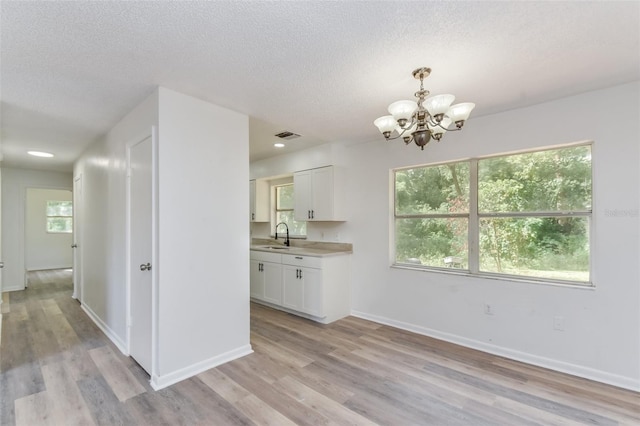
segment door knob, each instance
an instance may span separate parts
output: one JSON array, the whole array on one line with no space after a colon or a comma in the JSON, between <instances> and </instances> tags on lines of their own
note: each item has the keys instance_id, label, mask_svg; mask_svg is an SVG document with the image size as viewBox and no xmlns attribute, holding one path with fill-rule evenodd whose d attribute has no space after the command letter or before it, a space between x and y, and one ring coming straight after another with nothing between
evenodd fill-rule
<instances>
[{"instance_id":1,"label":"door knob","mask_svg":"<svg viewBox=\"0 0 640 426\"><path fill-rule=\"evenodd\" d=\"M145 263L147 264L141 264L140 266L140 270L143 271L150 271L151 269L151 264L149 263Z\"/></svg>"},{"instance_id":2,"label":"door knob","mask_svg":"<svg viewBox=\"0 0 640 426\"><path fill-rule=\"evenodd\" d=\"M77 244L75 243L71 245L71 248L77 248Z\"/></svg>"}]
</instances>

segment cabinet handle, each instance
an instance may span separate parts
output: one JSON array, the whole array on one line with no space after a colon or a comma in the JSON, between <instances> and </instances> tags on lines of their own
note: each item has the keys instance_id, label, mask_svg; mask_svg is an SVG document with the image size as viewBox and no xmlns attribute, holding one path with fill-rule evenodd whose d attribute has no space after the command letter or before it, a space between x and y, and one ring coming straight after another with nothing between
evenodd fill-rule
<instances>
[{"instance_id":1,"label":"cabinet handle","mask_svg":"<svg viewBox=\"0 0 640 426\"><path fill-rule=\"evenodd\" d=\"M298 280L299 276L299 269L296 269L296 277Z\"/></svg>"},{"instance_id":2,"label":"cabinet handle","mask_svg":"<svg viewBox=\"0 0 640 426\"><path fill-rule=\"evenodd\" d=\"M301 280L303 276L302 275L302 270L300 270L299 273L299 277Z\"/></svg>"},{"instance_id":3,"label":"cabinet handle","mask_svg":"<svg viewBox=\"0 0 640 426\"><path fill-rule=\"evenodd\" d=\"M308 219L312 218L311 217L311 212L312 211L308 210Z\"/></svg>"},{"instance_id":4,"label":"cabinet handle","mask_svg":"<svg viewBox=\"0 0 640 426\"><path fill-rule=\"evenodd\" d=\"M311 210L311 217L313 220L314 216L314 210Z\"/></svg>"},{"instance_id":5,"label":"cabinet handle","mask_svg":"<svg viewBox=\"0 0 640 426\"><path fill-rule=\"evenodd\" d=\"M252 213L251 218L252 216L252 220L255 220L255 213Z\"/></svg>"},{"instance_id":6,"label":"cabinet handle","mask_svg":"<svg viewBox=\"0 0 640 426\"><path fill-rule=\"evenodd\" d=\"M304 258L300 256L295 256L295 260L296 259L302 260Z\"/></svg>"},{"instance_id":7,"label":"cabinet handle","mask_svg":"<svg viewBox=\"0 0 640 426\"><path fill-rule=\"evenodd\" d=\"M263 271L263 264L261 263L259 263L259 271Z\"/></svg>"}]
</instances>

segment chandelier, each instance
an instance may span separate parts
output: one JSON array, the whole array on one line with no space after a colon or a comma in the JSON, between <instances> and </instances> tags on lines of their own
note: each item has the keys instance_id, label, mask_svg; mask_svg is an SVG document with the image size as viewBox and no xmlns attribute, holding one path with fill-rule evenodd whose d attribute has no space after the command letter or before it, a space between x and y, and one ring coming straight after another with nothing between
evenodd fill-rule
<instances>
[{"instance_id":1,"label":"chandelier","mask_svg":"<svg viewBox=\"0 0 640 426\"><path fill-rule=\"evenodd\" d=\"M373 122L388 141L402 138L407 145L413 142L423 150L425 145L432 139L439 141L447 131L456 131L461 129L474 107L475 103L462 103L451 105L456 97L449 94L439 95L426 98L431 93L423 88L423 80L430 75L431 68L422 67L413 71L413 77L420 80L420 90L414 94L418 101L403 100L392 103L388 108L390 114L377 119ZM455 124L455 128L448 128L453 123ZM392 133L396 136L391 137Z\"/></svg>"}]
</instances>

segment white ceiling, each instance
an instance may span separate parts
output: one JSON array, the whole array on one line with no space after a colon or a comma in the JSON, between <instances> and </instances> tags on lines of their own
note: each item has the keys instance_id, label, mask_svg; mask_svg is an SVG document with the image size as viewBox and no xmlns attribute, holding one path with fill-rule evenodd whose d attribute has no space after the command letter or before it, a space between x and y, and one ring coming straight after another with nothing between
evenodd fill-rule
<instances>
[{"instance_id":1,"label":"white ceiling","mask_svg":"<svg viewBox=\"0 0 640 426\"><path fill-rule=\"evenodd\" d=\"M640 2L514 2L324 1L104 2L28 2L0 1L1 20L0 72L1 106L1 150L4 166L71 171L71 165L87 145L106 132L159 85L215 103L251 116L251 160L282 153L273 149L273 134L286 129L304 136L287 143L286 151L320 142L377 143L383 139L371 122L385 113L389 102L411 97L418 87L410 72L419 66L429 66L433 70L425 85L433 94L454 93L460 101L476 102L476 117L640 79ZM53 160L26 157L28 148L55 152ZM466 128L472 131L472 118Z\"/></svg>"}]
</instances>

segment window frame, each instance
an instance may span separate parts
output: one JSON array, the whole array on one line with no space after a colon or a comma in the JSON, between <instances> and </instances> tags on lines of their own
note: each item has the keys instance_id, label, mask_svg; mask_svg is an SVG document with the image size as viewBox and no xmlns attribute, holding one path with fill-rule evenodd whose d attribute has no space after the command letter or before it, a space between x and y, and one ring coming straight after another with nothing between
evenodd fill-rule
<instances>
[{"instance_id":1,"label":"window frame","mask_svg":"<svg viewBox=\"0 0 640 426\"><path fill-rule=\"evenodd\" d=\"M567 144L548 146L448 161L396 168L391 170L390 177L390 195L392 199L390 214L390 267L394 268L443 273L457 275L461 275L498 280L523 282L540 284L561 285L562 287L595 288L593 280L593 256L594 250L593 231L595 227L593 214L595 202L594 191L594 141L582 141ZM591 171L591 208L586 210L546 211L524 212L500 212L480 213L478 205L479 183L478 166L479 162L486 159L578 147L589 146L591 155L590 161ZM578 281L483 271L480 270L480 220L487 218L530 218L532 217L585 217L589 223L587 230L589 253L588 281ZM396 196L396 174L401 171L426 167L432 167L465 162L469 163L469 213L445 213L397 215ZM404 263L399 263L395 260L397 255L396 238L396 220L407 218L461 218L468 218L467 232L468 244L468 268L454 268Z\"/></svg>"},{"instance_id":2,"label":"window frame","mask_svg":"<svg viewBox=\"0 0 640 426\"><path fill-rule=\"evenodd\" d=\"M294 183L292 181L287 183L280 183L272 185L273 207L272 236L275 237L275 226L279 223L278 218L278 212L291 212L293 220L295 221L294 205L289 209L282 209L278 208L278 188L289 186L294 187ZM305 234L294 234L290 232L289 239L307 239L306 228L305 224Z\"/></svg>"},{"instance_id":3,"label":"window frame","mask_svg":"<svg viewBox=\"0 0 640 426\"><path fill-rule=\"evenodd\" d=\"M47 200L45 206L45 230L47 234L73 234L73 219L74 221L73 212L73 200ZM49 203L70 203L72 211L70 215L48 215ZM49 229L49 219L70 219L70 231L53 231Z\"/></svg>"}]
</instances>

